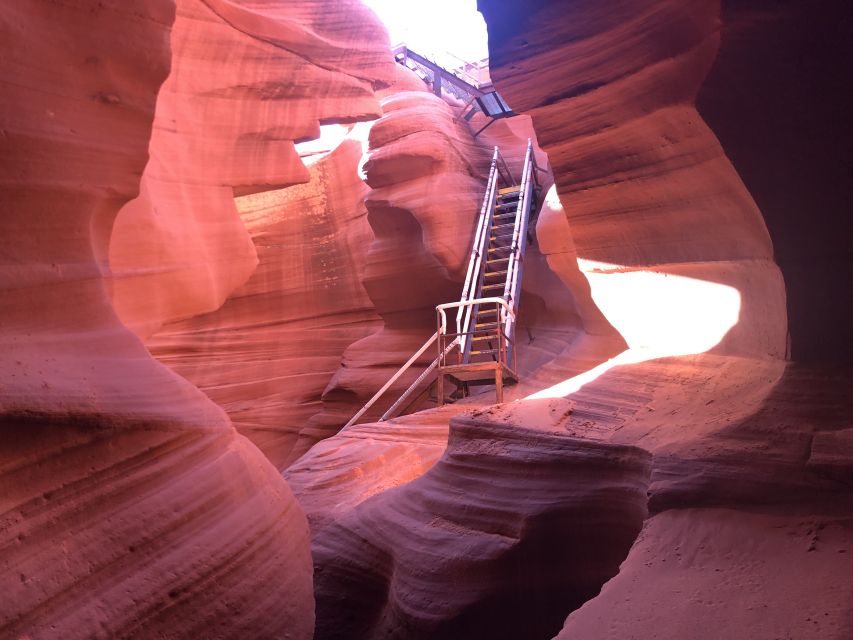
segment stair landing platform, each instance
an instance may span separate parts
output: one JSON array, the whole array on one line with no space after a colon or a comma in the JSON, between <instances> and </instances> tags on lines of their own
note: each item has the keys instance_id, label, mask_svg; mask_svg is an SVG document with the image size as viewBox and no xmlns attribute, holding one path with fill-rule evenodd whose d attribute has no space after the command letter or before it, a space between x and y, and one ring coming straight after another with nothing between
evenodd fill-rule
<instances>
[{"instance_id":1,"label":"stair landing platform","mask_svg":"<svg viewBox=\"0 0 853 640\"><path fill-rule=\"evenodd\" d=\"M438 376L437 381L437 396L439 400L439 405L443 404L445 377L449 377L458 387L465 383L479 385L494 384L496 391L496 403L503 403L503 384L516 384L519 379L518 374L504 364L496 361L442 366L437 369Z\"/></svg>"}]
</instances>

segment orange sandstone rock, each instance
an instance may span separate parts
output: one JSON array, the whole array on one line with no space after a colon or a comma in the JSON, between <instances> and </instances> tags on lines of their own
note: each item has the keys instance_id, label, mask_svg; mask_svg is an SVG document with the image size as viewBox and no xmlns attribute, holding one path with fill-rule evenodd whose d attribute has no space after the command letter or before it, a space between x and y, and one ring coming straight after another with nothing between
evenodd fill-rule
<instances>
[{"instance_id":1,"label":"orange sandstone rock","mask_svg":"<svg viewBox=\"0 0 853 640\"><path fill-rule=\"evenodd\" d=\"M361 5L306 1L284 12L279 4L180 1L170 57L169 36L176 9L172 2L64 2L49 7L28 0L0 9L3 31L3 135L8 143L0 165L3 245L0 278L0 422L5 444L0 453L0 635L14 637L312 637L314 615L307 522L285 482L257 448L235 432L226 414L190 383L156 361L114 312L108 289L109 263L137 282L116 282L115 298L125 321L143 336L163 321L214 307L253 269L254 251L235 214L232 193L305 180L291 141L317 132L319 122L364 118L376 107L372 92L391 68L380 25ZM365 21L361 35L375 55L353 56L352 27L341 28L338 9ZM138 195L126 222L113 225L120 208ZM297 69L305 82L281 84L282 73ZM337 85L339 98L321 102L318 97ZM143 234L144 244L134 244L133 232ZM222 266L235 259L234 272Z\"/></svg>"},{"instance_id":2,"label":"orange sandstone rock","mask_svg":"<svg viewBox=\"0 0 853 640\"><path fill-rule=\"evenodd\" d=\"M390 84L394 77L384 29L361 4L350 2L330 12L328 3L312 1L283 6L267 2L247 4L222 1L181 0L171 43L174 52L171 72L160 92L150 145L151 157L143 177L140 197L126 205L116 222L110 248L110 262L115 274L114 299L118 315L141 336L148 337L163 323L218 309L231 292L246 281L258 264L255 247L241 222L232 197L308 181L309 177L294 148L294 142L318 136L320 124L374 118L380 113L373 88ZM329 17L347 10L347 25Z\"/></svg>"}]
</instances>

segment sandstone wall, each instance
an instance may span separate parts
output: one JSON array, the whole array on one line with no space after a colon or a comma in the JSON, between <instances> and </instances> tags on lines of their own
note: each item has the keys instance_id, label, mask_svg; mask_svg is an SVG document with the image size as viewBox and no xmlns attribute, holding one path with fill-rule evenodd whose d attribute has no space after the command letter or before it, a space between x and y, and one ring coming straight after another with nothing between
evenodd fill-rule
<instances>
[{"instance_id":1,"label":"sandstone wall","mask_svg":"<svg viewBox=\"0 0 853 640\"><path fill-rule=\"evenodd\" d=\"M147 343L155 357L197 385L228 412L236 428L255 442L278 468L285 468L317 439L311 435L311 419L325 409L321 397L347 346L377 330L381 323L360 279L372 235L362 200L369 190L356 171L363 154L359 129L332 152L309 167L310 181L303 185L237 198L242 223L256 248L260 263L246 284L233 292L219 310L168 324ZM357 410L349 402L344 412ZM342 415L338 419L341 425L350 416Z\"/></svg>"},{"instance_id":2,"label":"sandstone wall","mask_svg":"<svg viewBox=\"0 0 853 640\"><path fill-rule=\"evenodd\" d=\"M110 248L115 307L124 323L146 338L163 324L217 309L231 292L246 281L258 264L255 248L236 211L233 196L268 190L308 181L309 176L294 148L294 142L319 136L321 123L347 122L378 117L380 108L373 87L390 84L393 76L384 29L360 3L348 2L341 6L353 19L346 24L331 19L327 4L314 1L289 3L287 9L275 3L250 4L185 0L178 3L171 73L161 89L150 144L151 156L143 177L140 196L125 206L118 217Z\"/></svg>"},{"instance_id":3,"label":"sandstone wall","mask_svg":"<svg viewBox=\"0 0 853 640\"><path fill-rule=\"evenodd\" d=\"M697 97L697 108L714 132L761 210L773 240L775 258L785 278L791 339L791 357L799 361L850 361L853 356L853 338L848 330L853 314L850 296L838 296L834 292L847 289L853 267L849 239L853 234L849 206L853 193L846 151L853 142L853 97L845 80L853 73L853 47L848 3L837 0L823 3L818 11L812 3L801 1L778 6L767 3L722 1L719 53Z\"/></svg>"},{"instance_id":4,"label":"sandstone wall","mask_svg":"<svg viewBox=\"0 0 853 640\"><path fill-rule=\"evenodd\" d=\"M734 153L742 126L736 92L743 74L731 56L746 56L758 37L783 45L800 41L786 26L803 8L722 7L716 2L638 2L479 3L489 25L493 79L512 105L531 115L543 148L548 152L577 252L599 307L637 354L657 344L672 357L618 367L593 369L582 388L562 382L507 411L507 421L547 425L553 420L545 408L566 395L566 429L585 436L638 445L655 453L649 499L653 516L616 576L595 599L570 616L560 638L717 637L715 614L736 622L723 635L771 635L785 624L807 637L844 637L851 629L839 612L850 588L798 555L814 531L831 528L840 548L846 544L850 513L842 506L847 489L832 479L843 465L837 456L824 458L816 442L844 440L845 383L850 373L786 364L786 293L764 220L775 220L756 205L752 185ZM797 159L750 147L754 174L768 175L779 165L796 172ZM741 529L729 531L726 513L688 509L722 505L738 510ZM801 608L822 612L822 622L786 618L794 599ZM755 542L777 527L790 528L791 547L772 536L764 546ZM834 585L826 599L807 586L821 575ZM803 566L804 582L789 581L785 566ZM736 293L736 314L713 316ZM708 340L690 345L678 338L707 331ZM672 598L680 588L695 589L693 598ZM667 606L666 618L650 619L646 613ZM746 585L754 585L755 601L743 602ZM787 110L769 118L783 127ZM756 605L766 613L759 620L749 613ZM755 561L745 566L735 558L748 556ZM757 505L771 505L772 518ZM759 96L768 87L756 81ZM789 185L774 194L780 201ZM810 524L800 531L803 513ZM796 301L787 310L795 318Z\"/></svg>"},{"instance_id":5,"label":"sandstone wall","mask_svg":"<svg viewBox=\"0 0 853 640\"><path fill-rule=\"evenodd\" d=\"M364 118L376 104L370 92L392 68L380 25L360 4L317 2L288 3L180 2L177 11L173 2L41 2L33 0L0 8L3 59L2 134L5 144L0 165L3 246L0 250L0 482L0 636L41 638L138 637L312 637L314 615L307 522L285 482L257 448L235 432L225 412L191 384L155 360L114 312L109 290L110 260L137 282L117 283L115 297L127 323L143 336L162 321L217 305L250 272L255 253L236 216L230 192L296 182L308 178L290 150L294 138L316 133L320 120ZM361 56L349 55L370 36ZM306 83L287 82L288 71ZM340 31L339 15L351 26Z\"/></svg>"},{"instance_id":6,"label":"sandstone wall","mask_svg":"<svg viewBox=\"0 0 853 640\"><path fill-rule=\"evenodd\" d=\"M513 513L523 512L529 501L511 497L536 483L547 464L501 483L499 467L512 466L514 454L537 461L539 436L555 433L609 446L633 445L652 453L648 521L618 571L601 592L569 617L560 638L718 637L715 618L726 617L724 636L770 637L787 627L806 637L844 638L852 632L843 612L852 592L842 577L850 537L848 428L850 371L787 363L786 296L763 215L724 146L696 108L697 99L725 61L726 12L715 2L639 1L603 4L590 2L480 3L489 25L493 78L513 108L528 113L552 165L560 201L540 221L536 233L554 271L580 301L586 285L596 307L575 306L584 327L526 373L506 405L465 413L462 405L399 419L388 425L360 425L325 441L286 471L309 517L317 559L318 630L329 638L340 632L343 615L362 638L398 633L415 637L440 627L451 636L500 635L511 623L490 629L489 602L500 585L526 583L539 570L533 561L506 568L497 552L483 566L460 568L453 544L465 540L469 559L491 550L492 540L474 543L486 513L495 517L489 532L502 544L524 546L524 537L499 537L513 516L479 504L493 489L458 459L458 450L484 461L494 454L500 461L489 476ZM505 599L500 612L522 621L531 613L524 603ZM464 426L474 418L489 437L487 452ZM773 33L759 11L746 26ZM451 470L465 475L446 486L439 481ZM469 630L468 606L484 615ZM532 435L516 448L514 437L527 431ZM359 605L350 609L338 603L350 598ZM562 606L567 616L574 606L567 597ZM566 568L563 586L577 577ZM469 489L456 503L450 497Z\"/></svg>"}]
</instances>

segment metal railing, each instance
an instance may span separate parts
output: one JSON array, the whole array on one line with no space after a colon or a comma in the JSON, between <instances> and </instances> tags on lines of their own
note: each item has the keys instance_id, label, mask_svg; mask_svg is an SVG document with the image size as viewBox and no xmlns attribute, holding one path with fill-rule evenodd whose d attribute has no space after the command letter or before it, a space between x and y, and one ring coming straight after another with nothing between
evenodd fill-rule
<instances>
[{"instance_id":1,"label":"metal railing","mask_svg":"<svg viewBox=\"0 0 853 640\"><path fill-rule=\"evenodd\" d=\"M396 60L404 64L409 61L425 75L421 79L428 79L432 85L433 93L441 98L442 86L447 91L463 101L472 98L480 97L486 94L479 87L459 77L428 58L413 51L405 45L399 45L392 50Z\"/></svg>"},{"instance_id":2,"label":"metal railing","mask_svg":"<svg viewBox=\"0 0 853 640\"><path fill-rule=\"evenodd\" d=\"M438 337L438 333L431 336L425 343L383 386L364 406L364 407L347 422L344 428L351 426L353 424L372 407L375 402L401 377L433 343Z\"/></svg>"},{"instance_id":3,"label":"metal railing","mask_svg":"<svg viewBox=\"0 0 853 640\"><path fill-rule=\"evenodd\" d=\"M513 181L512 174L498 147L494 148L486 190L474 235L474 241L460 301L436 305L437 330L424 344L385 384L344 427L348 427L356 423L376 402L433 344L437 342L437 356L381 417L380 422L396 415L429 375L437 368L451 365L451 356L455 357L453 364L467 365L474 341L487 342L489 349L483 352L493 354L493 361L517 371L514 343L515 322L519 304L523 260L534 189L538 184L536 159L533 152L532 141L528 141L520 184ZM519 195L508 261L506 282L502 297L475 297L482 290L491 230L494 220L498 192L501 184L507 187L519 186ZM485 314L493 304L495 320L486 327L471 326L472 319L476 318L482 309ZM455 331L449 332L447 313L456 308Z\"/></svg>"},{"instance_id":4,"label":"metal railing","mask_svg":"<svg viewBox=\"0 0 853 640\"><path fill-rule=\"evenodd\" d=\"M507 269L508 274L503 295L504 299L510 301L513 312L517 312L519 307L524 257L526 250L529 221L532 205L534 182L538 181L536 174L537 167L531 139L529 138L522 172L517 209L518 213L516 217L511 244ZM515 325L514 318L506 318L503 322L505 336L509 344L509 357L514 356L513 342Z\"/></svg>"},{"instance_id":5,"label":"metal railing","mask_svg":"<svg viewBox=\"0 0 853 640\"><path fill-rule=\"evenodd\" d=\"M506 320L514 324L515 312L511 306L503 297L486 297L437 305L438 366L449 366L448 357L457 343L460 347L456 354L456 361L452 364L465 364L464 359L465 350L461 345L467 342L472 343L476 340L488 342L495 353L494 360L509 365L511 356L515 351L511 349L512 338L508 337L502 329ZM455 308L487 308L494 305L496 321L495 326L483 329L473 328L463 326L463 320L457 312L456 332L447 332L447 310ZM491 344L492 339L498 344L496 349ZM515 361L511 368L515 370Z\"/></svg>"},{"instance_id":6,"label":"metal railing","mask_svg":"<svg viewBox=\"0 0 853 640\"><path fill-rule=\"evenodd\" d=\"M488 242L491 227L493 222L496 200L501 179L508 187L512 181L511 173L506 162L497 146L495 146L491 163L490 172L486 192L481 209L467 272L460 303L466 303L473 298L482 281L482 276L487 258ZM476 317L477 309L476 304L461 304L457 313L457 323L460 335L460 348L462 352L466 351L470 342L466 339L472 316Z\"/></svg>"}]
</instances>

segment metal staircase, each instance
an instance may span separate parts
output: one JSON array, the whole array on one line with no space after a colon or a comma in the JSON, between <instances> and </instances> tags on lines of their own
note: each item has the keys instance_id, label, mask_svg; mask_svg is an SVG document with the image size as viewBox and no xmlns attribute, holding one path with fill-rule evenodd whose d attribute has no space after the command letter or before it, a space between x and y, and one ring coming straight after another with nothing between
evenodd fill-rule
<instances>
[{"instance_id":1,"label":"metal staircase","mask_svg":"<svg viewBox=\"0 0 853 640\"><path fill-rule=\"evenodd\" d=\"M448 71L428 58L413 51L404 44L394 47L393 53L397 62L414 72L419 78L432 87L433 93L441 99L442 90L465 102L465 107L459 117L469 122L476 113L480 112L488 119L487 123L474 133L475 138L498 119L512 117L516 115L502 97L495 89L490 80L483 82L464 71L465 65L457 71ZM466 66L478 66L469 64Z\"/></svg>"},{"instance_id":2,"label":"metal staircase","mask_svg":"<svg viewBox=\"0 0 853 640\"><path fill-rule=\"evenodd\" d=\"M445 403L445 388L447 380L456 385L456 398L466 395L470 385L495 385L497 402L503 402L503 384L518 382L516 362L515 334L529 224L538 210L540 192L532 141L528 141L521 177L515 181L499 150L495 146L485 195L478 219L463 292L460 301L437 305L437 331L345 426L353 425L433 344L437 342L437 357L382 416L380 421L393 417L406 408L415 392L422 390L427 380L435 373L438 405ZM448 327L448 313L456 309L455 326Z\"/></svg>"}]
</instances>

